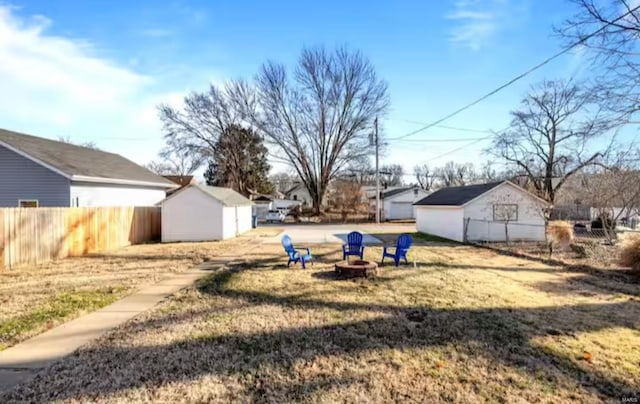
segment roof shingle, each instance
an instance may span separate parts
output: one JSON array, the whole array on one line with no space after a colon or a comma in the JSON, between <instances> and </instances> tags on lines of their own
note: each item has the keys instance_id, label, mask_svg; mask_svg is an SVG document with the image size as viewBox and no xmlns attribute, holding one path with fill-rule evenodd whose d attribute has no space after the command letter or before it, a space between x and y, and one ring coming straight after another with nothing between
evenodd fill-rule
<instances>
[{"instance_id":1,"label":"roof shingle","mask_svg":"<svg viewBox=\"0 0 640 404\"><path fill-rule=\"evenodd\" d=\"M498 186L505 182L494 182L492 183L482 184L444 188L439 190L415 203L416 206L460 206Z\"/></svg>"},{"instance_id":2,"label":"roof shingle","mask_svg":"<svg viewBox=\"0 0 640 404\"><path fill-rule=\"evenodd\" d=\"M169 188L174 187L173 183L117 154L38 137L0 129L0 141L15 149L20 151L33 158L54 168L70 177L79 176L139 182L152 183Z\"/></svg>"},{"instance_id":3,"label":"roof shingle","mask_svg":"<svg viewBox=\"0 0 640 404\"><path fill-rule=\"evenodd\" d=\"M225 206L244 206L253 204L250 200L234 190L230 188L210 186L206 185L196 184L191 185L192 186L196 187L220 202Z\"/></svg>"}]
</instances>

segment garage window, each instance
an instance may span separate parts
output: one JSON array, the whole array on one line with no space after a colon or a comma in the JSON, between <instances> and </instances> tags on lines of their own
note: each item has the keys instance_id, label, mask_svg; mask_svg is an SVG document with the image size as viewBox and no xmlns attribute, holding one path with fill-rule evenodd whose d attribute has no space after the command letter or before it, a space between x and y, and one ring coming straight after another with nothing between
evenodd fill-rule
<instances>
[{"instance_id":1,"label":"garage window","mask_svg":"<svg viewBox=\"0 0 640 404\"><path fill-rule=\"evenodd\" d=\"M505 222L509 221L509 222L518 220L518 204L493 204L493 220L496 221Z\"/></svg>"},{"instance_id":2,"label":"garage window","mask_svg":"<svg viewBox=\"0 0 640 404\"><path fill-rule=\"evenodd\" d=\"M38 206L38 200L19 200L18 205L19 207L24 208L37 208Z\"/></svg>"}]
</instances>

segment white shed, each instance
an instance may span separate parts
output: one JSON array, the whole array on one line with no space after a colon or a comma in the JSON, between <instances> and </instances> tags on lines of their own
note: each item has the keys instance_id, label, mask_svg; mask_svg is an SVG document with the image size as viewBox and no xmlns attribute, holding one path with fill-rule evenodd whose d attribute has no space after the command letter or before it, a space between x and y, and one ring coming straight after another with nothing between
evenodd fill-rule
<instances>
[{"instance_id":1,"label":"white shed","mask_svg":"<svg viewBox=\"0 0 640 404\"><path fill-rule=\"evenodd\" d=\"M380 193L381 211L381 220L387 220L413 219L416 217L413 204L418 201L429 195L430 193L418 187L407 187L403 188L396 188L384 191ZM375 207L376 201L375 192L373 196L369 198L370 212L375 213Z\"/></svg>"},{"instance_id":2,"label":"white shed","mask_svg":"<svg viewBox=\"0 0 640 404\"><path fill-rule=\"evenodd\" d=\"M223 240L234 237L251 229L252 223L252 202L234 190L227 188L193 184L185 187L166 198L161 204L162 210L162 242Z\"/></svg>"},{"instance_id":3,"label":"white shed","mask_svg":"<svg viewBox=\"0 0 640 404\"><path fill-rule=\"evenodd\" d=\"M437 191L414 204L416 211L416 226L418 231L461 242L466 241L505 241L508 235L510 240L544 241L545 235L544 210L550 206L547 202L509 181L491 183L447 188Z\"/></svg>"}]
</instances>

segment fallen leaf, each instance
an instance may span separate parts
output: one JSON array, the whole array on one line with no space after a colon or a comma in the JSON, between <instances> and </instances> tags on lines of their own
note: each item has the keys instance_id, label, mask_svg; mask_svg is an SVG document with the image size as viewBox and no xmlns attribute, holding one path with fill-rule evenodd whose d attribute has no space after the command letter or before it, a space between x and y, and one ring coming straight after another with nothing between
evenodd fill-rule
<instances>
[{"instance_id":1,"label":"fallen leaf","mask_svg":"<svg viewBox=\"0 0 640 404\"><path fill-rule=\"evenodd\" d=\"M435 364L436 368L441 369L439 368L443 368L445 364L441 361L437 361Z\"/></svg>"},{"instance_id":2,"label":"fallen leaf","mask_svg":"<svg viewBox=\"0 0 640 404\"><path fill-rule=\"evenodd\" d=\"M592 360L592 354L586 351L584 351L583 355L583 359L588 362L591 362Z\"/></svg>"}]
</instances>

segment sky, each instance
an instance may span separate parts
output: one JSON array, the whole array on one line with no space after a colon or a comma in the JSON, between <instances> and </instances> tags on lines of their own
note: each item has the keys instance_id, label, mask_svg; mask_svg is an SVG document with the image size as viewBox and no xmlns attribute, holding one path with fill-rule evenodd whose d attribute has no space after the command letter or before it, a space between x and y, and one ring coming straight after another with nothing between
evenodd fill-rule
<instances>
[{"instance_id":1,"label":"sky","mask_svg":"<svg viewBox=\"0 0 640 404\"><path fill-rule=\"evenodd\" d=\"M0 0L0 127L47 138L69 137L76 142L94 142L100 149L121 154L142 165L155 158L164 143L156 106L162 102L178 107L184 95L230 79L252 77L267 59L293 66L303 46L346 46L363 51L389 86L391 113L381 122L386 138L401 136L458 109L558 51L562 44L552 33L552 27L573 13L569 2L557 0L485 0L348 2L333 0L317 2L291 1L247 1L63 0ZM509 111L514 110L531 85L544 79L566 78L585 69L586 62L581 54L568 54L483 102L443 123L456 129L435 127L400 141L389 140L381 164L401 164L409 174L416 164L442 165L448 161L471 162L478 166L492 158L484 152L490 140L477 140L509 125Z\"/></svg>"}]
</instances>

